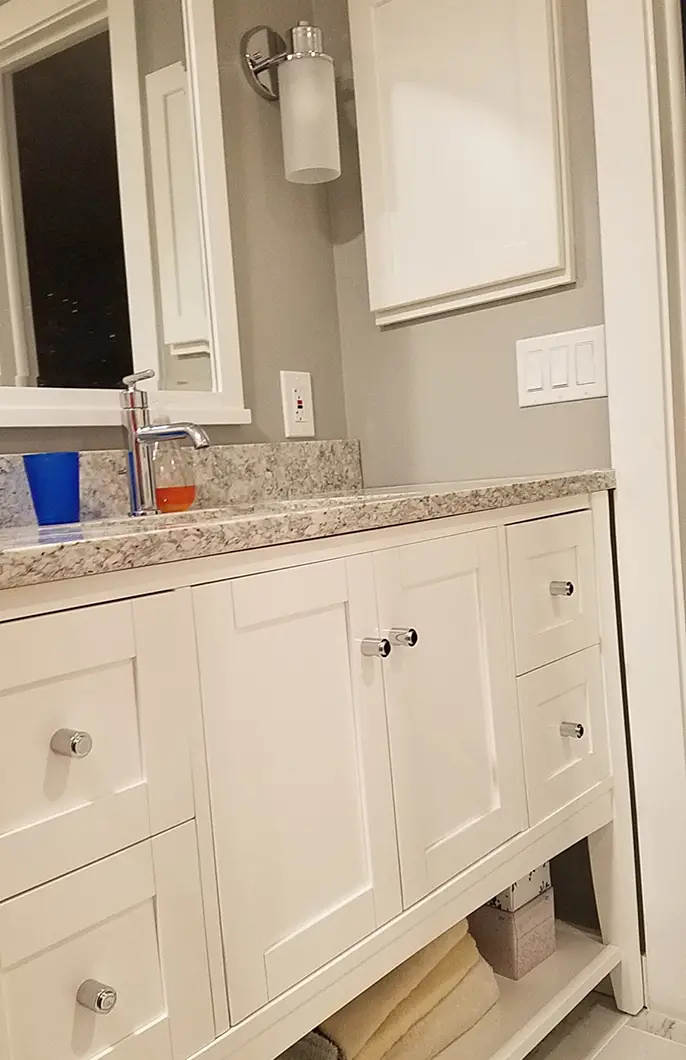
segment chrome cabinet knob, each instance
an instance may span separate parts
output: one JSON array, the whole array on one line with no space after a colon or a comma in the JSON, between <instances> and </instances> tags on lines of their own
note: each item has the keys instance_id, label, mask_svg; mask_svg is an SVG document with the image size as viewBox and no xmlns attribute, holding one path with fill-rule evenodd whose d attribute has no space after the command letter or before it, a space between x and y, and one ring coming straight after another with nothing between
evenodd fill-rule
<instances>
[{"instance_id":1,"label":"chrome cabinet knob","mask_svg":"<svg viewBox=\"0 0 686 1060\"><path fill-rule=\"evenodd\" d=\"M385 638L364 638L361 643L361 647L362 655L366 657L376 657L384 659L390 655L392 648L390 641Z\"/></svg>"},{"instance_id":2,"label":"chrome cabinet knob","mask_svg":"<svg viewBox=\"0 0 686 1060\"><path fill-rule=\"evenodd\" d=\"M388 637L392 645L412 648L417 645L419 638L417 631L412 628L403 629L401 628L395 628L390 630Z\"/></svg>"},{"instance_id":3,"label":"chrome cabinet knob","mask_svg":"<svg viewBox=\"0 0 686 1060\"><path fill-rule=\"evenodd\" d=\"M579 723L566 722L562 722L560 726L560 733L562 737L573 739L582 739L585 734L585 729L583 725Z\"/></svg>"},{"instance_id":4,"label":"chrome cabinet knob","mask_svg":"<svg viewBox=\"0 0 686 1060\"><path fill-rule=\"evenodd\" d=\"M50 744L51 750L57 755L74 758L84 758L91 752L93 744L91 736L86 732L69 729L60 729L53 734Z\"/></svg>"},{"instance_id":5,"label":"chrome cabinet knob","mask_svg":"<svg viewBox=\"0 0 686 1060\"><path fill-rule=\"evenodd\" d=\"M550 595L554 597L572 597L575 592L575 586L573 582L569 581L551 581L549 588Z\"/></svg>"},{"instance_id":6,"label":"chrome cabinet knob","mask_svg":"<svg viewBox=\"0 0 686 1060\"><path fill-rule=\"evenodd\" d=\"M117 1002L117 993L113 988L96 980L89 979L83 982L78 990L76 999L79 1005L97 1014L107 1015L114 1009Z\"/></svg>"}]
</instances>

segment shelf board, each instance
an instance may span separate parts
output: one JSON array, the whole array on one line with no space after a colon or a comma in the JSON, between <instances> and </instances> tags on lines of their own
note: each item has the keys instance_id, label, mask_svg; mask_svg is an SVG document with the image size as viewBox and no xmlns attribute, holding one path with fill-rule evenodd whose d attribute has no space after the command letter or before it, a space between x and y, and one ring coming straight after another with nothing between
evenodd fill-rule
<instances>
[{"instance_id":1,"label":"shelf board","mask_svg":"<svg viewBox=\"0 0 686 1060\"><path fill-rule=\"evenodd\" d=\"M604 945L595 938L563 922L557 921L557 952L518 982L499 977L500 1001L475 1027L442 1053L439 1060L523 1060L536 1045L620 963L621 953L617 947Z\"/></svg>"}]
</instances>

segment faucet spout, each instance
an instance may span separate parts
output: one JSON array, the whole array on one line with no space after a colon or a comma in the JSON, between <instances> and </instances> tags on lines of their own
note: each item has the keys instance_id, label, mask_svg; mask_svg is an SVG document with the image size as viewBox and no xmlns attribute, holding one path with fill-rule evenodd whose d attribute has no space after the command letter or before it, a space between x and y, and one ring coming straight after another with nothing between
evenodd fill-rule
<instances>
[{"instance_id":1,"label":"faucet spout","mask_svg":"<svg viewBox=\"0 0 686 1060\"><path fill-rule=\"evenodd\" d=\"M151 444L157 441L167 441L188 438L196 450L210 447L209 437L203 428L190 422L182 422L172 424L147 425L138 427L135 433L135 437L138 444Z\"/></svg>"}]
</instances>

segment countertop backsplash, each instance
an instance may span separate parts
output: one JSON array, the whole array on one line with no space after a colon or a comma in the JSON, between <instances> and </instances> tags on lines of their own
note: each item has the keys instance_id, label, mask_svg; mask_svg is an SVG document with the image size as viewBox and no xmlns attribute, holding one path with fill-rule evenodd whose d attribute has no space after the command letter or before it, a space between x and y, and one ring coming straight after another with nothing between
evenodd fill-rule
<instances>
[{"instance_id":1,"label":"countertop backsplash","mask_svg":"<svg viewBox=\"0 0 686 1060\"><path fill-rule=\"evenodd\" d=\"M305 497L361 489L363 484L359 441L329 440L225 445L198 451L189 448L187 452L195 467L197 490L196 508L210 508L236 504L252 504L263 500ZM127 514L129 503L126 469L127 453L123 450L84 451L81 455L81 521L115 518ZM0 527L16 527L32 525L36 522L21 455L0 455Z\"/></svg>"}]
</instances>

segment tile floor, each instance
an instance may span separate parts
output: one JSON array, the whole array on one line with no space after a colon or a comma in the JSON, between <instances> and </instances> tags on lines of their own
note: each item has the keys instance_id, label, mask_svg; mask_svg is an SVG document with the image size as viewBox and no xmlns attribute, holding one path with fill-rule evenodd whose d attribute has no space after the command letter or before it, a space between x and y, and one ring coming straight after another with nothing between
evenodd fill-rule
<instances>
[{"instance_id":1,"label":"tile floor","mask_svg":"<svg viewBox=\"0 0 686 1060\"><path fill-rule=\"evenodd\" d=\"M686 1046L657 1036L627 1025L621 1028L614 1038L596 1054L597 1060L686 1060Z\"/></svg>"},{"instance_id":2,"label":"tile floor","mask_svg":"<svg viewBox=\"0 0 686 1060\"><path fill-rule=\"evenodd\" d=\"M529 1060L686 1060L686 1045L652 1034L633 1026L628 1018L616 1012L611 1001L595 993L581 1005L530 1055Z\"/></svg>"}]
</instances>

